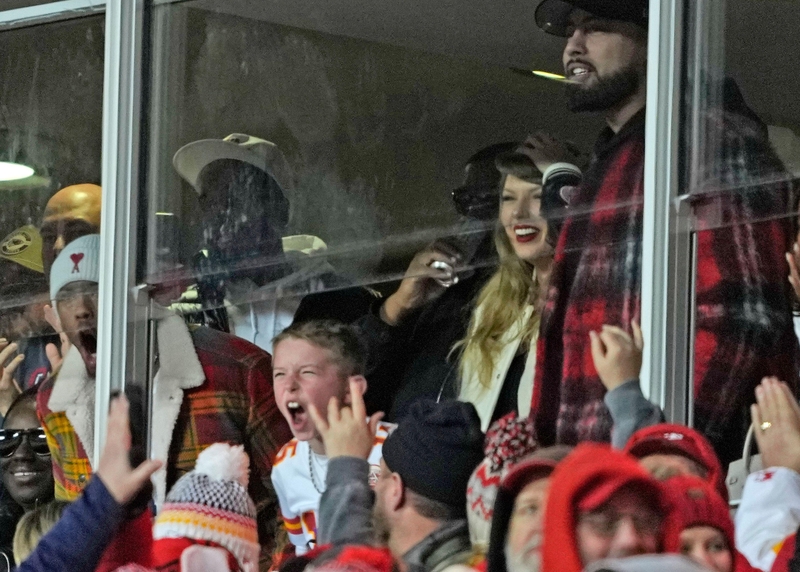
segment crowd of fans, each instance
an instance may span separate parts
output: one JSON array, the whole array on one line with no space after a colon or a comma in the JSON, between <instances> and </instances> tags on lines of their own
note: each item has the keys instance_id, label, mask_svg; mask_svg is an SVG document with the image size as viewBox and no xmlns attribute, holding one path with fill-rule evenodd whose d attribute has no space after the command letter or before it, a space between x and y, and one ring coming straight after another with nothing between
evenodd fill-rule
<instances>
[{"instance_id":1,"label":"crowd of fans","mask_svg":"<svg viewBox=\"0 0 800 572\"><path fill-rule=\"evenodd\" d=\"M441 239L415 255L397 289L385 298L351 284L313 252L321 246L314 236L284 236L292 201L291 169L279 149L267 140L240 134L187 144L175 154L174 167L198 194L206 249L192 262L198 280L154 286L155 373L149 398L133 390L112 399L102 452L94 434L97 345L101 189L91 183L65 187L50 199L40 228L22 226L0 244L4 299L24 295L24 302L1 314L0 434L0 570L37 571L291 571L528 572L704 570L727 572L800 570L795 538L800 524L800 405L797 400L798 342L792 330L792 299L800 297L800 248L794 243L793 189L758 120L729 81L723 106L705 118L726 147L719 160L711 159L692 202L698 217L693 428L665 422L662 410L644 396L639 380L644 342L640 321L647 35L647 1L542 0L535 14L539 28L566 38L563 59L571 111L604 113L607 124L587 161L574 147L544 133L482 149L467 161L464 184L452 194L469 239ZM749 431L758 445L761 463L725 480L727 465L741 455Z\"/></svg>"}]
</instances>

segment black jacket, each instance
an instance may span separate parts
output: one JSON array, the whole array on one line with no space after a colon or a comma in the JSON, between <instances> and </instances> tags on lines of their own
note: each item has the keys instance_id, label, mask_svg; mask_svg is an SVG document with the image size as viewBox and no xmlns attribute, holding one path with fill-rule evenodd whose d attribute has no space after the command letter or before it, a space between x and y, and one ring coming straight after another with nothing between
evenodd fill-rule
<instances>
[{"instance_id":1,"label":"black jacket","mask_svg":"<svg viewBox=\"0 0 800 572\"><path fill-rule=\"evenodd\" d=\"M478 293L495 271L494 267L478 268L473 274L447 289L440 297L425 306L398 326L389 326L377 315L383 299L375 301L370 311L355 323L362 333L370 351L367 372L368 388L365 398L368 411L384 411L388 413L387 420L399 420L407 410L411 403L420 398L453 398L457 396L459 385L457 354L450 356L453 345L465 336Z\"/></svg>"}]
</instances>

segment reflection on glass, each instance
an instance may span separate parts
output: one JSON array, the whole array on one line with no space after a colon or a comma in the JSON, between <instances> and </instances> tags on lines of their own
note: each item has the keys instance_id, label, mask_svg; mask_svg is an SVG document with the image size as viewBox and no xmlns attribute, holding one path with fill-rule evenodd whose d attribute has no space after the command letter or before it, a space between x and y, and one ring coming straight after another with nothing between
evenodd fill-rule
<instances>
[{"instance_id":1,"label":"reflection on glass","mask_svg":"<svg viewBox=\"0 0 800 572\"><path fill-rule=\"evenodd\" d=\"M9 444L0 456L0 470L6 491L0 491L0 549L10 557L10 537L23 513L40 506L55 497L67 498L63 485L63 472L53 468L53 459L61 459L57 452L51 457L46 434L52 431L42 409L37 407L41 389L54 383L50 372L55 371L67 349L55 331L63 329L52 307L49 271L56 253L68 242L93 229L71 224L55 226L42 223L55 214L48 202L60 189L82 183L100 181L104 35L102 15L0 32L0 84L0 237L0 362L0 424ZM4 9L30 6L33 2L4 2ZM76 482L81 474L85 482L88 471L74 464ZM65 324L72 337L77 333L73 324ZM90 432L92 415L86 417Z\"/></svg>"},{"instance_id":2,"label":"reflection on glass","mask_svg":"<svg viewBox=\"0 0 800 572\"><path fill-rule=\"evenodd\" d=\"M289 221L282 234L316 236L326 244L325 260L352 283L372 283L401 276L410 256L435 238L463 232L449 194L460 182L463 163L479 149L501 141L521 141L530 130L546 129L565 139L583 140L586 123L551 110L562 108L560 87L547 81L521 77L507 68L513 58L533 56L523 49L522 34L504 59L478 61L472 52L452 58L434 52L454 49L403 36L402 23L395 22L399 33L386 43L357 38L376 34L369 15L362 25L342 30L335 19L324 26L283 26L286 18L303 20L303 10L277 17L273 23L257 3L238 2L228 9L192 3L157 8L156 19L169 33L171 52L157 76L171 79L156 85L162 106L153 109L157 145L150 150L154 210L176 213L175 221L154 221L149 232L156 254L150 254L146 272L149 282L160 282L159 274L187 264L194 251L210 247L206 230L201 222L203 206L170 165L173 155L186 144L207 138L223 139L235 131L272 142L286 160L291 190ZM253 265L281 264L264 253ZM400 17L414 23L418 17L409 11ZM496 23L508 24L508 14ZM491 35L483 42L497 44Z\"/></svg>"},{"instance_id":3,"label":"reflection on glass","mask_svg":"<svg viewBox=\"0 0 800 572\"><path fill-rule=\"evenodd\" d=\"M103 82L103 24L101 15L82 19L8 31L0 33L0 45L5 56L0 64L0 75L4 83L0 119L0 191L3 207L0 211L0 235L6 236L0 243L0 335L14 345L13 350L7 346L1 355L4 364L10 364L15 354L25 356L14 372L14 379L22 390L35 385L47 376L51 366L45 352L47 344L58 344L58 338L44 316L48 300L48 273L53 256L43 258L43 245L49 242L49 230L40 233L48 200L60 188L84 181L100 181L101 109ZM0 406L0 414L4 413L7 402Z\"/></svg>"},{"instance_id":4,"label":"reflection on glass","mask_svg":"<svg viewBox=\"0 0 800 572\"><path fill-rule=\"evenodd\" d=\"M684 133L684 189L692 208L692 226L696 245L694 311L695 319L694 424L709 437L725 463L741 456L745 433L750 423L749 406L754 400L754 389L764 375L774 375L786 381L797 392L797 341L793 331L786 254L794 240L796 201L793 186L793 126L799 117L792 109L775 103L789 95L790 85L773 85L769 52L792 43L789 26L772 28L769 36L754 36L749 28L744 42L739 27L749 18L762 23L765 12L780 10L783 18L800 16L796 7L777 2L760 2L756 16L755 7L739 0L719 3L702 3L690 12L686 30L698 29L703 41L689 46Z\"/></svg>"}]
</instances>

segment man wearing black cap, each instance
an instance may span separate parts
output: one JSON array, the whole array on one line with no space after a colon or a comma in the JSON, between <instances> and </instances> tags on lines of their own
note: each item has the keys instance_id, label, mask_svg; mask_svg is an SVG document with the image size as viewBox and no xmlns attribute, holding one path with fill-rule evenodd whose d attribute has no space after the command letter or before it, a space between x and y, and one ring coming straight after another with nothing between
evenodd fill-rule
<instances>
[{"instance_id":1,"label":"man wearing black cap","mask_svg":"<svg viewBox=\"0 0 800 572\"><path fill-rule=\"evenodd\" d=\"M369 486L367 464L362 445L373 438L363 417L355 419L349 409L329 415L327 427L320 427L329 458L326 488L320 503L319 544L370 544L375 540L386 545L407 571L443 571L471 561L472 552L466 516L466 488L471 474L483 457L483 434L480 429L480 421L473 405L464 402L421 400L414 404L395 430L384 442L380 474L373 493ZM361 411L360 398L355 395L353 409Z\"/></svg>"},{"instance_id":2,"label":"man wearing black cap","mask_svg":"<svg viewBox=\"0 0 800 572\"><path fill-rule=\"evenodd\" d=\"M557 246L547 303L542 318L533 407L539 441L571 443L587 440L608 440L612 422L603 401L604 388L591 364L589 332L600 331L604 324L626 327L640 316L641 285L648 0L543 0L536 9L536 24L546 32L568 38L562 57L568 83L568 105L573 112L603 112L608 126L596 142L591 165L573 199ZM788 271L783 254L792 240L788 212L790 189L779 181L788 177L753 117L725 104L701 117L710 140L722 142L698 171L699 187L691 189L697 231L696 336L694 363L695 424L711 440L724 463L738 457L749 420L746 413L753 389L762 376L779 371L794 380L793 360L797 344L793 340L786 282Z\"/></svg>"}]
</instances>

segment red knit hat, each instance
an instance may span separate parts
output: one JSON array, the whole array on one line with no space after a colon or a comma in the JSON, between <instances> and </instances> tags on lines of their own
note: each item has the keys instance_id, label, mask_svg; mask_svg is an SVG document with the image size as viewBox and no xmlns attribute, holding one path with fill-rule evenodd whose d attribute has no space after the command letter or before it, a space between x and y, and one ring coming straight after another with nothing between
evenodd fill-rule
<instances>
[{"instance_id":1,"label":"red knit hat","mask_svg":"<svg viewBox=\"0 0 800 572\"><path fill-rule=\"evenodd\" d=\"M542 570L557 570L561 572L579 572L583 569L576 536L577 519L580 505L595 507L602 505L625 486L637 485L648 491L648 496L666 514L669 507L661 484L653 478L629 455L612 449L607 445L592 443L585 443L576 447L572 453L559 463L551 475L550 488L545 510L544 531L542 550Z\"/></svg>"},{"instance_id":2,"label":"red knit hat","mask_svg":"<svg viewBox=\"0 0 800 572\"><path fill-rule=\"evenodd\" d=\"M639 459L654 454L677 454L696 462L707 471L706 481L715 487L720 496L727 502L728 493L724 475L720 462L710 442L699 432L683 425L663 423L644 428L634 433L626 444L624 451Z\"/></svg>"},{"instance_id":3,"label":"red knit hat","mask_svg":"<svg viewBox=\"0 0 800 572\"><path fill-rule=\"evenodd\" d=\"M734 525L727 504L710 483L695 476L676 476L664 482L670 502L670 513L665 522L664 535L664 549L668 552L679 553L681 548L680 543L680 535L686 529L697 526L708 526L718 529L724 536L731 554L735 555Z\"/></svg>"},{"instance_id":4,"label":"red knit hat","mask_svg":"<svg viewBox=\"0 0 800 572\"><path fill-rule=\"evenodd\" d=\"M335 558L326 560L322 563L314 563L309 569L320 572L393 572L397 570L393 557L388 549L368 546L346 546L337 554Z\"/></svg>"}]
</instances>

